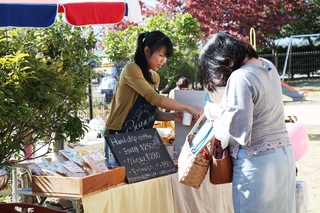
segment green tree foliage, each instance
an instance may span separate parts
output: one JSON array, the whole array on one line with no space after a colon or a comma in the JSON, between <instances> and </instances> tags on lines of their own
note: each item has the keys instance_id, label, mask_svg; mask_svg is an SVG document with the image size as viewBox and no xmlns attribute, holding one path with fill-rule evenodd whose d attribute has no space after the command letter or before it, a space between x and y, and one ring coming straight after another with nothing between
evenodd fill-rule
<instances>
[{"instance_id":1,"label":"green tree foliage","mask_svg":"<svg viewBox=\"0 0 320 213\"><path fill-rule=\"evenodd\" d=\"M125 30L121 31L112 31L110 30L105 36L103 40L104 47L104 53L105 55L110 61L115 62L120 62L131 61L136 47L137 38L140 33L144 32L144 29L142 27L134 26L128 26Z\"/></svg>"},{"instance_id":2,"label":"green tree foliage","mask_svg":"<svg viewBox=\"0 0 320 213\"><path fill-rule=\"evenodd\" d=\"M83 103L87 96L86 87L88 82L88 78L91 74L90 67L85 65L92 56L88 52L95 46L95 39L90 31L85 37L83 28L73 28L60 20L54 25L47 29L0 29L0 115L1 119L0 126L0 164L7 164L12 157L18 160L23 160L24 148L28 145L35 146L35 144L41 140L48 144L52 143L56 139L63 140L69 137L71 142L85 134L86 126L80 115L83 111ZM53 132L62 134L55 134L60 138L53 138Z\"/></svg>"},{"instance_id":3,"label":"green tree foliage","mask_svg":"<svg viewBox=\"0 0 320 213\"><path fill-rule=\"evenodd\" d=\"M159 72L160 75L165 81L168 86L174 81L174 79L185 64L181 63L181 59L195 56L197 54L199 47L199 42L203 35L199 28L200 26L199 22L188 13L179 13L172 17L167 13L163 13L156 15L147 17L145 23L145 27L137 26L128 26L124 31L110 31L103 40L105 48L105 56L114 62L125 61L132 61L136 45L138 35L146 31L160 30L166 34L171 40L174 46L174 56L168 61L167 66L163 67Z\"/></svg>"},{"instance_id":4,"label":"green tree foliage","mask_svg":"<svg viewBox=\"0 0 320 213\"><path fill-rule=\"evenodd\" d=\"M320 33L320 0L308 0L307 5L303 10L299 16L297 20L285 26L284 27L281 32L281 35L285 37L287 36L296 35L311 34L315 34ZM310 37L307 37L309 44L314 50L316 49ZM320 40L319 37L318 40Z\"/></svg>"}]
</instances>

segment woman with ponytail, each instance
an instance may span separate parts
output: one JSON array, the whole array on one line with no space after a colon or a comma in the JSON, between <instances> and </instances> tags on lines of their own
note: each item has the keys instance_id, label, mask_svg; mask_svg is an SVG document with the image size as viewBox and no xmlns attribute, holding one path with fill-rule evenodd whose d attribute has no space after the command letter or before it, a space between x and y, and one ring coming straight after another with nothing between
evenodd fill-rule
<instances>
[{"instance_id":1,"label":"woman with ponytail","mask_svg":"<svg viewBox=\"0 0 320 213\"><path fill-rule=\"evenodd\" d=\"M186 105L157 93L161 77L155 72L160 69L164 64L168 57L172 56L173 52L173 47L171 41L166 35L159 31L141 33L138 37L136 50L134 56L134 62L126 64L121 73L115 93L112 100L110 112L106 125L105 135L119 133L136 131L144 129L152 128L155 120L162 121L168 121L173 120L178 122L182 122L183 113L180 111L187 111L197 117L201 115L203 111L202 109ZM176 110L176 112L169 113L158 110L158 107L169 110Z\"/></svg>"}]
</instances>

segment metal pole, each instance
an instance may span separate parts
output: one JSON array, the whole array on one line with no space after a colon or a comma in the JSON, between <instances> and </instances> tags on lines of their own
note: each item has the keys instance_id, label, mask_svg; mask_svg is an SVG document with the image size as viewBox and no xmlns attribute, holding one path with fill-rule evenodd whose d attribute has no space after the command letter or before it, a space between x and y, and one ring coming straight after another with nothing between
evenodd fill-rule
<instances>
[{"instance_id":1,"label":"metal pole","mask_svg":"<svg viewBox=\"0 0 320 213\"><path fill-rule=\"evenodd\" d=\"M196 67L197 65L196 61L197 63L197 58L196 57L192 58L194 59L194 75L195 81L194 82L193 89L198 89L198 82L197 71Z\"/></svg>"},{"instance_id":2,"label":"metal pole","mask_svg":"<svg viewBox=\"0 0 320 213\"><path fill-rule=\"evenodd\" d=\"M92 95L92 90L91 79L89 75L88 83L89 83L88 87L89 97L89 106L90 120L94 119L93 118L93 110Z\"/></svg>"},{"instance_id":3,"label":"metal pole","mask_svg":"<svg viewBox=\"0 0 320 213\"><path fill-rule=\"evenodd\" d=\"M94 119L93 118L93 111L92 96L92 84L91 79L89 74L88 82L88 86L89 100L89 106L90 120ZM88 64L90 67L91 68L90 71L96 66L96 60L94 59L90 59L92 60L89 60Z\"/></svg>"},{"instance_id":4,"label":"metal pole","mask_svg":"<svg viewBox=\"0 0 320 213\"><path fill-rule=\"evenodd\" d=\"M283 82L284 80L285 72L287 67L287 63L291 50L292 41L292 37L291 35L290 40L288 47L286 56L284 65L282 74L281 79Z\"/></svg>"},{"instance_id":5,"label":"metal pole","mask_svg":"<svg viewBox=\"0 0 320 213\"><path fill-rule=\"evenodd\" d=\"M16 165L13 165L12 168L12 202L18 202L17 189L17 169Z\"/></svg>"}]
</instances>

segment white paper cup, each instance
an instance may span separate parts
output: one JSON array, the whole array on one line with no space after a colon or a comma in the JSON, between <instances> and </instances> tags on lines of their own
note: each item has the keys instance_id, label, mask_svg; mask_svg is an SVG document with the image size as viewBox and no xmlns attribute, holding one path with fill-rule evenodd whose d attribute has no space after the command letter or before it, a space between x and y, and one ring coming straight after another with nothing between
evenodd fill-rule
<instances>
[{"instance_id":1,"label":"white paper cup","mask_svg":"<svg viewBox=\"0 0 320 213\"><path fill-rule=\"evenodd\" d=\"M193 116L191 113L187 112L184 111L183 114L182 124L188 126L190 126Z\"/></svg>"}]
</instances>

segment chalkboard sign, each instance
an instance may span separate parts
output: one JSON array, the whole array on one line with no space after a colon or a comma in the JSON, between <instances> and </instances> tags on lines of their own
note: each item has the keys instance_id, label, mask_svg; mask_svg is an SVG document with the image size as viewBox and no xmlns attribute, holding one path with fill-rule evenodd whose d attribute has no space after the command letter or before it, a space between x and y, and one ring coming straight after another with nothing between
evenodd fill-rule
<instances>
[{"instance_id":1,"label":"chalkboard sign","mask_svg":"<svg viewBox=\"0 0 320 213\"><path fill-rule=\"evenodd\" d=\"M106 136L106 140L110 148L113 153L115 158L120 166L125 166L126 179L127 183L132 183L165 175L177 172L177 169L166 148L162 141L160 136L155 128L150 128L152 129L147 129L133 132L116 134Z\"/></svg>"}]
</instances>

